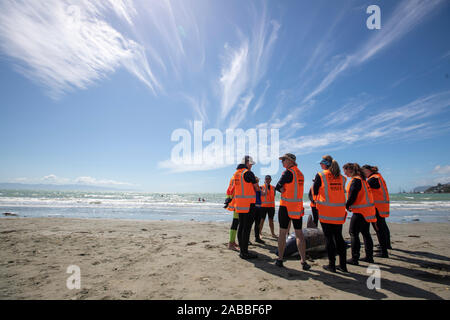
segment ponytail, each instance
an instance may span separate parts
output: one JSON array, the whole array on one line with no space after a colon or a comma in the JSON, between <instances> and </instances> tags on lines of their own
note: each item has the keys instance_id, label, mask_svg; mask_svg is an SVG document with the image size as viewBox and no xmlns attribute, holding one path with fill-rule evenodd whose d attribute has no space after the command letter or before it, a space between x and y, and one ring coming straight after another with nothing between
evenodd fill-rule
<instances>
[{"instance_id":1,"label":"ponytail","mask_svg":"<svg viewBox=\"0 0 450 320\"><path fill-rule=\"evenodd\" d=\"M326 168L332 173L333 177L334 176L337 178L341 174L339 165L336 160L334 160L330 155L326 155L321 158L331 164Z\"/></svg>"},{"instance_id":2,"label":"ponytail","mask_svg":"<svg viewBox=\"0 0 450 320\"><path fill-rule=\"evenodd\" d=\"M339 177L340 173L340 169L339 165L336 160L332 160L332 163L330 167L329 168L330 171L336 178Z\"/></svg>"}]
</instances>

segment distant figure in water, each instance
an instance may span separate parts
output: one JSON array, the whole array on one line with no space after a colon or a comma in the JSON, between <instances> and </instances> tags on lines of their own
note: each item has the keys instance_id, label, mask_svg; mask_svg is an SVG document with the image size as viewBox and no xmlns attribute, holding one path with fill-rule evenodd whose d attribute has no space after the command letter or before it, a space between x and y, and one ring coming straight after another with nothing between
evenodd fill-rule
<instances>
[{"instance_id":1,"label":"distant figure in water","mask_svg":"<svg viewBox=\"0 0 450 320\"><path fill-rule=\"evenodd\" d=\"M198 198L198 202L201 202L201 198Z\"/></svg>"},{"instance_id":2,"label":"distant figure in water","mask_svg":"<svg viewBox=\"0 0 450 320\"><path fill-rule=\"evenodd\" d=\"M202 198L202 202L205 202L205 200L206 199Z\"/></svg>"}]
</instances>

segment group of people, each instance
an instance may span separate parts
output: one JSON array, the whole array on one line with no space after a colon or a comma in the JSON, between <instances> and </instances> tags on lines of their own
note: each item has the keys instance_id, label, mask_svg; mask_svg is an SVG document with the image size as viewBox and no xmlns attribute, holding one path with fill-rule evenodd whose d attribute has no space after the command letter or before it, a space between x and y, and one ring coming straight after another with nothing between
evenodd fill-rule
<instances>
[{"instance_id":1,"label":"group of people","mask_svg":"<svg viewBox=\"0 0 450 320\"><path fill-rule=\"evenodd\" d=\"M339 271L348 272L347 264L358 265L359 261L374 262L373 243L370 232L370 223L375 230L382 250L378 257L389 258L388 249L391 249L389 229L385 220L389 215L389 195L385 181L375 166L367 165L361 167L356 163L348 163L343 166L344 175L351 179L347 184L347 178L342 175L338 163L330 155L322 156L320 163L322 171L317 174L309 191L310 204L315 225L320 223L325 237L329 263L323 266L324 269L333 272ZM297 164L295 155L288 153L279 158L285 170L276 186L271 185L271 177L266 175L264 185L259 187L259 180L251 170L255 163L251 156L245 156L237 167L228 187L225 208L234 212L233 220L230 231L229 249L237 251L242 259L255 259L258 255L248 251L250 236L253 223L255 223L255 242L264 243L261 234L266 215L268 215L270 230L273 237L277 237L274 231L275 199L275 191L282 193L278 213L279 228L278 243L278 257L274 264L282 268L287 233L291 223L294 228L297 246L300 256L303 270L308 270L312 267L306 262L306 245L302 230L302 218L304 214L303 200L304 188L304 177ZM347 246L342 235L342 227L346 220L348 211L352 213L349 230L351 238L351 259L347 260L346 250ZM363 237L366 256L360 260L360 233ZM336 267L336 252L339 256L339 265ZM238 245L235 241L237 235Z\"/></svg>"}]
</instances>

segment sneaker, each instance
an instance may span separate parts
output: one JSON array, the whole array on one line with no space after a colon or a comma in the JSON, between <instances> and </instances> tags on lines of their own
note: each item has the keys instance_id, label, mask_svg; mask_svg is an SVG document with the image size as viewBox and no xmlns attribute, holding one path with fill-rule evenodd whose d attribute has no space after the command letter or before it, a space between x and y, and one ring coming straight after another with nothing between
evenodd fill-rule
<instances>
[{"instance_id":1,"label":"sneaker","mask_svg":"<svg viewBox=\"0 0 450 320\"><path fill-rule=\"evenodd\" d=\"M279 267L283 267L283 261L278 259L275 261L275 265Z\"/></svg>"},{"instance_id":2,"label":"sneaker","mask_svg":"<svg viewBox=\"0 0 450 320\"><path fill-rule=\"evenodd\" d=\"M272 238L278 239L278 236L274 234L272 234Z\"/></svg>"},{"instance_id":3,"label":"sneaker","mask_svg":"<svg viewBox=\"0 0 450 320\"><path fill-rule=\"evenodd\" d=\"M346 266L337 266L336 269L342 272L346 273L350 272L348 271Z\"/></svg>"},{"instance_id":4,"label":"sneaker","mask_svg":"<svg viewBox=\"0 0 450 320\"><path fill-rule=\"evenodd\" d=\"M336 267L334 266L328 265L324 265L322 266L324 270L329 271L335 273L336 273Z\"/></svg>"},{"instance_id":5,"label":"sneaker","mask_svg":"<svg viewBox=\"0 0 450 320\"><path fill-rule=\"evenodd\" d=\"M261 240L263 239L257 238L256 237L255 242L263 244L265 244L265 241Z\"/></svg>"},{"instance_id":6,"label":"sneaker","mask_svg":"<svg viewBox=\"0 0 450 320\"><path fill-rule=\"evenodd\" d=\"M358 266L359 264L358 260L352 258L352 259L347 260L347 264L349 264L353 265Z\"/></svg>"},{"instance_id":7,"label":"sneaker","mask_svg":"<svg viewBox=\"0 0 450 320\"><path fill-rule=\"evenodd\" d=\"M306 262L303 262L302 265L303 270L307 271L308 270L312 267Z\"/></svg>"},{"instance_id":8,"label":"sneaker","mask_svg":"<svg viewBox=\"0 0 450 320\"><path fill-rule=\"evenodd\" d=\"M374 262L373 258L366 257L362 259L359 260L361 261L369 263L374 263Z\"/></svg>"},{"instance_id":9,"label":"sneaker","mask_svg":"<svg viewBox=\"0 0 450 320\"><path fill-rule=\"evenodd\" d=\"M257 258L257 255L252 253L240 253L240 255L239 255L242 259L246 260L253 259Z\"/></svg>"}]
</instances>

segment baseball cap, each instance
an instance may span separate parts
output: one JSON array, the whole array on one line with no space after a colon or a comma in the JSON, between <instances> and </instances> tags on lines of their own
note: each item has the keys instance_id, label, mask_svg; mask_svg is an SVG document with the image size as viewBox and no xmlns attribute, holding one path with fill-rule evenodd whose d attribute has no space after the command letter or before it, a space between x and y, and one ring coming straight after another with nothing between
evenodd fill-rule
<instances>
[{"instance_id":1,"label":"baseball cap","mask_svg":"<svg viewBox=\"0 0 450 320\"><path fill-rule=\"evenodd\" d=\"M246 164L247 162L252 165L253 165L257 164L254 162L252 157L247 155L242 159L241 164Z\"/></svg>"},{"instance_id":2,"label":"baseball cap","mask_svg":"<svg viewBox=\"0 0 450 320\"><path fill-rule=\"evenodd\" d=\"M292 160L295 164L296 162L296 156L294 154L290 153L288 153L284 154L282 157L278 158L281 160L286 159L286 158Z\"/></svg>"}]
</instances>

